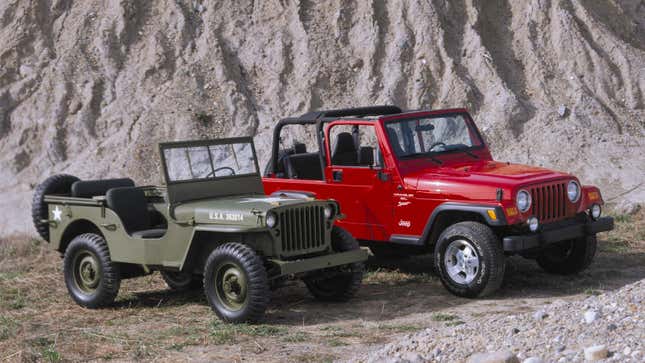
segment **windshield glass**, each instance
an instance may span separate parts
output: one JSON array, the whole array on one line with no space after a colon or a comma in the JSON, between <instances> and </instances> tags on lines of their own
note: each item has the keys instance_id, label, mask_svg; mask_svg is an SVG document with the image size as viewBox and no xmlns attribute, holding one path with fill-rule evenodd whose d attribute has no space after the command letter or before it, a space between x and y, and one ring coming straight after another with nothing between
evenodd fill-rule
<instances>
[{"instance_id":1,"label":"windshield glass","mask_svg":"<svg viewBox=\"0 0 645 363\"><path fill-rule=\"evenodd\" d=\"M218 143L211 144L197 143L165 147L163 153L168 177L170 182L193 180L214 179L224 177L247 175L258 173L252 143L241 142L224 144Z\"/></svg>"},{"instance_id":2,"label":"windshield glass","mask_svg":"<svg viewBox=\"0 0 645 363\"><path fill-rule=\"evenodd\" d=\"M467 150L481 146L482 142L476 131L468 122L465 115L458 114L422 118L391 121L385 124L391 146L396 155L401 158L420 156L458 150Z\"/></svg>"}]
</instances>

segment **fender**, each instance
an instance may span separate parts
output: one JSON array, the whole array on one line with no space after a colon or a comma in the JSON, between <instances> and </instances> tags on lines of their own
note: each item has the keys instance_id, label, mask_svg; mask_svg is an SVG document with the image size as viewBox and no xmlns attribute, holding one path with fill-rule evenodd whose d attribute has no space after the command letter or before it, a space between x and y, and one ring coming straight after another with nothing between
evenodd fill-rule
<instances>
[{"instance_id":1,"label":"fender","mask_svg":"<svg viewBox=\"0 0 645 363\"><path fill-rule=\"evenodd\" d=\"M507 225L507 223L502 207L498 206L450 202L446 202L436 207L428 219L422 235L420 236L393 234L390 239L390 242L400 244L419 246L425 245L432 231L436 219L441 212L449 211L460 212L468 212L480 214L489 226L502 226ZM495 213L498 219L494 220L488 215L488 210L492 209L495 210Z\"/></svg>"},{"instance_id":2,"label":"fender","mask_svg":"<svg viewBox=\"0 0 645 363\"><path fill-rule=\"evenodd\" d=\"M316 198L316 194L312 192L305 191L291 190L278 190L270 194L271 197L281 197L281 196L290 198L299 199L314 199Z\"/></svg>"},{"instance_id":3,"label":"fender","mask_svg":"<svg viewBox=\"0 0 645 363\"><path fill-rule=\"evenodd\" d=\"M424 244L429 238L436 219L440 213L448 211L477 213L477 214L481 215L489 226L505 226L507 223L502 207L500 206L483 205L451 202L446 202L436 207L429 218L424 230L423 234L420 239L420 243ZM494 209L497 219L493 220L488 214L488 210Z\"/></svg>"}]
</instances>

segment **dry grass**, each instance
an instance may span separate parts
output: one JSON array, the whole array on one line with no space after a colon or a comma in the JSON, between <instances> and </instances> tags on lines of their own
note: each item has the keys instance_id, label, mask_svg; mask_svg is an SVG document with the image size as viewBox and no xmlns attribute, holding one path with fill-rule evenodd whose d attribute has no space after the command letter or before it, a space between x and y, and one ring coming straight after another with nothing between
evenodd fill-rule
<instances>
[{"instance_id":1,"label":"dry grass","mask_svg":"<svg viewBox=\"0 0 645 363\"><path fill-rule=\"evenodd\" d=\"M602 234L600 238L605 237L605 243L601 244L601 251L608 252L625 253L632 249L645 245L645 210L641 209L638 213L631 215L613 215L615 222L615 230L610 233Z\"/></svg>"},{"instance_id":2,"label":"dry grass","mask_svg":"<svg viewBox=\"0 0 645 363\"><path fill-rule=\"evenodd\" d=\"M302 286L279 291L274 299L280 303L270 308L268 323L259 325L226 325L214 317L201 292L181 293L170 292L158 275L123 281L118 299L113 308L90 310L79 307L68 296L62 277L60 256L36 239L16 236L0 240L0 361L119 360L184 360L190 357L203 360L279 360L311 362L329 361L344 357L368 346L388 342L393 335L407 334L436 324L447 326L462 324L458 305L462 302L445 292L437 278L428 271L420 273L406 269L410 262L404 262L398 267L369 267L361 294L350 303L334 305L318 303L308 297ZM632 216L617 216L617 230L601 237L600 267L576 279L575 294L598 294L608 285L622 283L626 278L613 267L612 260L624 260L634 268L642 268L645 243L643 212ZM515 299L519 293L523 299L535 289L563 289L561 282L553 282L551 275L534 276L521 272L514 274L500 298ZM485 307L480 313L491 314L490 307ZM528 290L516 291L514 286L523 286Z\"/></svg>"}]
</instances>

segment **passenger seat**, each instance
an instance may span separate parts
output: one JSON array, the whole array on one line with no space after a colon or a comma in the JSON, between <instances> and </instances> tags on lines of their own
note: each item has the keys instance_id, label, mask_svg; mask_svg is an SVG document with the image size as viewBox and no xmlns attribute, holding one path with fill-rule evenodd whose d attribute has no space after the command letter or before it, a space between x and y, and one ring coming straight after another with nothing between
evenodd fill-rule
<instances>
[{"instance_id":1,"label":"passenger seat","mask_svg":"<svg viewBox=\"0 0 645 363\"><path fill-rule=\"evenodd\" d=\"M121 220L127 233L133 237L142 238L160 238L166 233L166 229L152 228L144 190L134 187L119 187L108 190L106 196L107 206L117 214Z\"/></svg>"}]
</instances>

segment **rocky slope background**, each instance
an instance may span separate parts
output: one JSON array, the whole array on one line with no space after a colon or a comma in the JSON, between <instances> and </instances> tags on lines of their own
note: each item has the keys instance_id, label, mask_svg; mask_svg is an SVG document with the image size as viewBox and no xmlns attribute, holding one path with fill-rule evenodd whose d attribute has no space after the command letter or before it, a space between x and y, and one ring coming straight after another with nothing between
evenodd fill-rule
<instances>
[{"instance_id":1,"label":"rocky slope background","mask_svg":"<svg viewBox=\"0 0 645 363\"><path fill-rule=\"evenodd\" d=\"M64 172L84 178L130 176L140 183L159 183L157 141L252 134L260 151L268 150L273 124L281 117L320 108L393 103L406 108L468 107L486 136L497 159L542 165L576 173L584 183L599 184L607 200L628 209L645 200L645 138L645 2L638 0L544 0L527 2L506 0L314 1L139 1L3 0L0 4L0 208L5 212L0 220L0 234L33 231L28 215L32 187L49 175Z\"/></svg>"}]
</instances>

